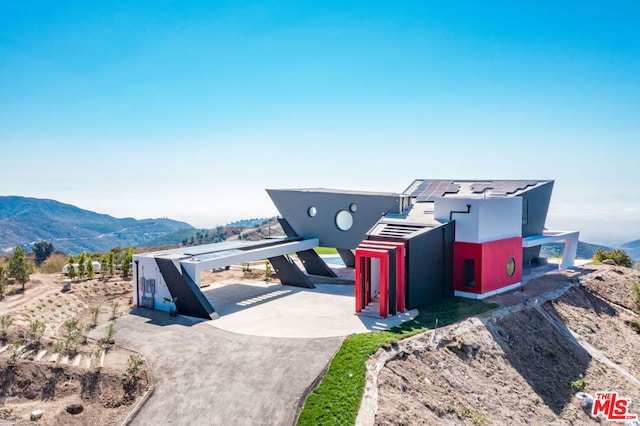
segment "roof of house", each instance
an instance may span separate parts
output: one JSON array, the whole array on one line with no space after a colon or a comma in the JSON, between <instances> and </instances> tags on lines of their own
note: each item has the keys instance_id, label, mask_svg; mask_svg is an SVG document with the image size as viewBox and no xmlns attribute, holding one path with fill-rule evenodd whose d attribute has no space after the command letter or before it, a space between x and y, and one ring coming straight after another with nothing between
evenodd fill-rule
<instances>
[{"instance_id":1,"label":"roof of house","mask_svg":"<svg viewBox=\"0 0 640 426\"><path fill-rule=\"evenodd\" d=\"M554 181L550 180L458 180L436 179L415 179L403 193L408 195L417 202L428 201L432 201L438 198L447 197L479 198L505 196L509 197L521 195L524 192Z\"/></svg>"}]
</instances>

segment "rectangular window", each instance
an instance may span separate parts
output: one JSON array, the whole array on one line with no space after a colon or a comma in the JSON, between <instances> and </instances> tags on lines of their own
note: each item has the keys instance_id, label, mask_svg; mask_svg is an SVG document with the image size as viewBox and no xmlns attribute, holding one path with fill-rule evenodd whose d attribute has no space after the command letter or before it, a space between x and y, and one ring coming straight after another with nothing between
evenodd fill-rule
<instances>
[{"instance_id":1,"label":"rectangular window","mask_svg":"<svg viewBox=\"0 0 640 426\"><path fill-rule=\"evenodd\" d=\"M475 259L465 259L463 266L463 286L466 288L475 288Z\"/></svg>"},{"instance_id":2,"label":"rectangular window","mask_svg":"<svg viewBox=\"0 0 640 426\"><path fill-rule=\"evenodd\" d=\"M528 199L524 198L523 197L522 204L522 225L528 225Z\"/></svg>"}]
</instances>

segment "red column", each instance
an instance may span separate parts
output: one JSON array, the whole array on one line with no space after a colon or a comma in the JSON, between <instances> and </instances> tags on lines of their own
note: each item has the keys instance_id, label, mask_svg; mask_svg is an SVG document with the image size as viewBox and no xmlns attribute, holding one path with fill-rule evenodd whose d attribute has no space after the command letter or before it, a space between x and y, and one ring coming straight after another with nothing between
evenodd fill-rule
<instances>
[{"instance_id":1,"label":"red column","mask_svg":"<svg viewBox=\"0 0 640 426\"><path fill-rule=\"evenodd\" d=\"M385 256L380 256L380 315L383 319L388 317L388 254Z\"/></svg>"},{"instance_id":2,"label":"red column","mask_svg":"<svg viewBox=\"0 0 640 426\"><path fill-rule=\"evenodd\" d=\"M361 305L360 301L362 296L362 290L363 292L361 278L363 272L361 266L361 261L362 257L356 249L355 260L355 268L356 266L355 275L355 312L361 312Z\"/></svg>"}]
</instances>

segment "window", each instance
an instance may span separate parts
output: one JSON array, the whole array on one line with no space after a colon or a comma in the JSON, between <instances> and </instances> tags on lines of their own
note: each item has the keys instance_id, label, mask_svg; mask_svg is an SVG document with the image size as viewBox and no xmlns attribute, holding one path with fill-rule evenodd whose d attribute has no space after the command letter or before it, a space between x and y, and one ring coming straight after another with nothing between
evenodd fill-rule
<instances>
[{"instance_id":1,"label":"window","mask_svg":"<svg viewBox=\"0 0 640 426\"><path fill-rule=\"evenodd\" d=\"M465 259L463 266L463 286L467 288L475 288L475 259Z\"/></svg>"},{"instance_id":2,"label":"window","mask_svg":"<svg viewBox=\"0 0 640 426\"><path fill-rule=\"evenodd\" d=\"M514 275L516 267L516 263L514 258L512 257L510 257L507 262L507 273L510 277Z\"/></svg>"},{"instance_id":3,"label":"window","mask_svg":"<svg viewBox=\"0 0 640 426\"><path fill-rule=\"evenodd\" d=\"M312 206L307 209L307 213L309 217L315 217L317 213L317 211L316 207Z\"/></svg>"},{"instance_id":4,"label":"window","mask_svg":"<svg viewBox=\"0 0 640 426\"><path fill-rule=\"evenodd\" d=\"M528 225L528 199L524 198L522 200L522 225Z\"/></svg>"},{"instance_id":5,"label":"window","mask_svg":"<svg viewBox=\"0 0 640 426\"><path fill-rule=\"evenodd\" d=\"M353 222L353 216L349 212L345 210L340 210L336 215L335 219L335 223L338 229L342 231L347 231L352 228Z\"/></svg>"},{"instance_id":6,"label":"window","mask_svg":"<svg viewBox=\"0 0 640 426\"><path fill-rule=\"evenodd\" d=\"M353 213L355 213L356 212L358 208L357 204L353 203L351 205L350 203L349 210Z\"/></svg>"}]
</instances>

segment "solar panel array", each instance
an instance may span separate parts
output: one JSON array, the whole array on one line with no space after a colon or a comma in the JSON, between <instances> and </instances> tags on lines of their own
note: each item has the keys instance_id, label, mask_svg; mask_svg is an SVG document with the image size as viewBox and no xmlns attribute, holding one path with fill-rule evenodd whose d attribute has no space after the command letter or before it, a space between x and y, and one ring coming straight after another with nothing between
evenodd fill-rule
<instances>
[{"instance_id":1,"label":"solar panel array","mask_svg":"<svg viewBox=\"0 0 640 426\"><path fill-rule=\"evenodd\" d=\"M457 194L461 195L482 194L486 191L490 191L490 195L510 195L527 188L531 186L535 186L538 182L533 180L504 180L482 181L462 181L440 180L417 180L405 191L416 201L431 201L443 197L448 194Z\"/></svg>"},{"instance_id":2,"label":"solar panel array","mask_svg":"<svg viewBox=\"0 0 640 426\"><path fill-rule=\"evenodd\" d=\"M420 183L416 189L412 192L411 196L416 197L416 201L432 201L435 199L443 197L446 194L456 194L460 189L460 185L451 181L441 180L425 180Z\"/></svg>"},{"instance_id":3,"label":"solar panel array","mask_svg":"<svg viewBox=\"0 0 640 426\"><path fill-rule=\"evenodd\" d=\"M503 181L481 182L475 183L470 186L471 191L474 193L482 193L488 189L490 189L496 193L512 194L520 190L522 190L530 186L536 185L537 181L517 180L501 180Z\"/></svg>"}]
</instances>

